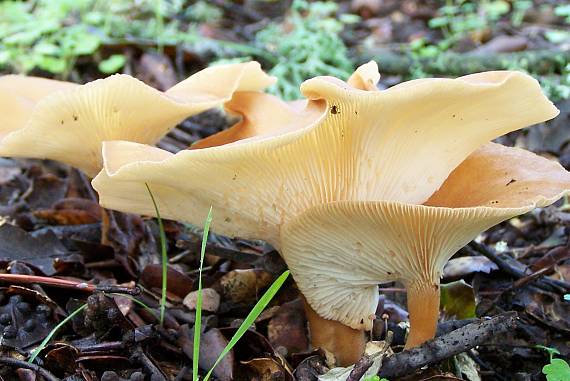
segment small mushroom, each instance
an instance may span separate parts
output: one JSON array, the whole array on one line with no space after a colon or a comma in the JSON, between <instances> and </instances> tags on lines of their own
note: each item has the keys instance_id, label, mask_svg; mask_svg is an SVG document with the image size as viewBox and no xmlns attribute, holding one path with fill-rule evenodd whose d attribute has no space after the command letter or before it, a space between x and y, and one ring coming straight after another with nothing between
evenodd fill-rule
<instances>
[{"instance_id":1,"label":"small mushroom","mask_svg":"<svg viewBox=\"0 0 570 381\"><path fill-rule=\"evenodd\" d=\"M94 176L102 167L101 142L107 140L125 140L148 144L154 144L175 125L187 117L220 105L230 100L236 91L258 91L272 84L275 80L263 72L257 62L246 63L216 66L202 70L164 92L159 91L128 75L115 75L83 85L77 85L44 79L13 75L0 78L0 113L4 119L0 125L0 156L6 156L53 159L69 164L82 170L90 176Z\"/></svg>"},{"instance_id":2,"label":"small mushroom","mask_svg":"<svg viewBox=\"0 0 570 381\"><path fill-rule=\"evenodd\" d=\"M300 88L309 101L292 105L240 93L228 104L244 116L242 123L202 144L202 148L171 154L160 149L131 142L106 142L103 146L104 170L92 181L103 206L127 212L155 215L144 183L151 187L163 217L199 224L212 204L216 214L211 228L221 234L266 240L280 251L307 301L312 343L334 352L340 365L357 361L364 347L364 330L370 330L378 300L378 283L400 279L408 289L411 330L406 347L417 346L434 335L439 305L439 279L444 265L453 253L482 231L506 219L549 204L563 196L570 187L570 175L560 165L526 151L488 143L500 135L556 117L558 110L547 100L536 81L522 72L486 72L453 79L424 79L407 82L383 91L377 91L370 68L375 66L369 63L346 83L333 77L319 77L306 81ZM285 112L291 115L287 118L270 118Z\"/></svg>"}]
</instances>

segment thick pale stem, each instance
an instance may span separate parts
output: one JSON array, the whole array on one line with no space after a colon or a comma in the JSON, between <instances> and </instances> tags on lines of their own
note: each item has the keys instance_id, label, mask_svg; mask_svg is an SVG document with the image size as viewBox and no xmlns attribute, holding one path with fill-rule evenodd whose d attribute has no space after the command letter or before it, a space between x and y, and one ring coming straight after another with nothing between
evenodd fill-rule
<instances>
[{"instance_id":1,"label":"thick pale stem","mask_svg":"<svg viewBox=\"0 0 570 381\"><path fill-rule=\"evenodd\" d=\"M426 341L431 339L435 336L439 314L440 296L439 284L431 282L415 282L407 285L407 295L410 326L410 331L405 346L406 350L420 345Z\"/></svg>"},{"instance_id":2,"label":"thick pale stem","mask_svg":"<svg viewBox=\"0 0 570 381\"><path fill-rule=\"evenodd\" d=\"M364 352L366 341L365 332L351 328L337 321L329 320L320 317L309 305L305 300L305 309L309 325L311 341L312 346L322 348L334 354L338 366L347 366L356 363L360 358Z\"/></svg>"}]
</instances>

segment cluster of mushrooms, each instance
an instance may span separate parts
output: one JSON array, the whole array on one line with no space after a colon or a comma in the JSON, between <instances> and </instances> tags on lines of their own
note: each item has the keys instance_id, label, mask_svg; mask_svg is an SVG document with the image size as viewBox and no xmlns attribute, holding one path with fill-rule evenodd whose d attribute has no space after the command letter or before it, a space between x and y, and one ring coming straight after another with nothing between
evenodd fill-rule
<instances>
[{"instance_id":1,"label":"cluster of mushrooms","mask_svg":"<svg viewBox=\"0 0 570 381\"><path fill-rule=\"evenodd\" d=\"M81 85L23 76L0 77L0 156L47 158L70 164L88 174L104 208L153 216L155 212L145 184L151 187L162 217L200 225L212 205L215 215L212 228L217 233L249 239L264 239L280 251L306 301L312 344L332 352L340 365L352 364L363 354L365 331L371 329L379 297L378 283L400 281L407 289L410 330L405 347L414 347L434 337L439 311L439 283L444 265L456 251L489 227L538 207L548 206L570 191L570 174L558 163L517 148L490 142L499 136L555 117L559 110L544 96L537 81L524 73L508 71L485 72L452 79L418 79L381 91L377 90L378 69L374 61L359 67L347 82L326 76L309 79L300 86L305 99L287 103L262 91L276 80L264 73L256 62L209 67L162 93L129 76L119 75ZM220 105L242 119L235 125L174 155L152 145L186 117Z\"/></svg>"}]
</instances>

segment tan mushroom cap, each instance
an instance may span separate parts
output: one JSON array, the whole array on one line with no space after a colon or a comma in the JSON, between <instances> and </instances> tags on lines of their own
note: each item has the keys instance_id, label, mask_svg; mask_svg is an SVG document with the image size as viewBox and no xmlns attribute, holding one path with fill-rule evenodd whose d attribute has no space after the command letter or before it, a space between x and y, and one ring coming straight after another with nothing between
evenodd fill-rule
<instances>
[{"instance_id":1,"label":"tan mushroom cap","mask_svg":"<svg viewBox=\"0 0 570 381\"><path fill-rule=\"evenodd\" d=\"M377 284L398 279L407 285L409 299L415 291L421 295L409 303L413 330L420 327L413 327L429 319L426 293L436 292L439 301L439 281L445 264L453 254L483 231L500 222L538 207L549 205L560 198L570 190L570 173L557 163L524 150L488 143L468 157L447 179L440 190L432 196L425 206L386 201L356 201L334 202L313 207L284 226L281 233L282 253L300 289L313 308L323 317L341 322L353 328L371 328L370 316L375 312L378 300ZM424 315L414 322L414 313Z\"/></svg>"},{"instance_id":2,"label":"tan mushroom cap","mask_svg":"<svg viewBox=\"0 0 570 381\"><path fill-rule=\"evenodd\" d=\"M18 129L22 128L29 118L33 108L38 101L50 94L57 91L66 90L78 87L80 85L72 83L41 78L18 75L6 75L0 77L0 111L2 111L2 123L0 123L0 140L9 133Z\"/></svg>"},{"instance_id":3,"label":"tan mushroom cap","mask_svg":"<svg viewBox=\"0 0 570 381\"><path fill-rule=\"evenodd\" d=\"M300 289L312 307L324 318L339 321L353 328L370 330L378 302L378 284L398 280L409 286L422 285L438 288L440 271L449 257L484 230L510 217L524 213L533 207L495 210L487 207L464 209L440 208L386 201L341 201L314 206L282 228L282 253Z\"/></svg>"},{"instance_id":4,"label":"tan mushroom cap","mask_svg":"<svg viewBox=\"0 0 570 381\"><path fill-rule=\"evenodd\" d=\"M234 126L196 142L190 149L197 149L218 146L248 139L254 137L258 139L280 135L303 128L312 123L324 110L326 103L321 100L311 101L304 99L286 102L272 95L260 93L244 93L235 94L231 101L225 104L225 109L230 113L240 116L242 120ZM372 61L358 67L346 83L356 89L372 91L378 90L377 86L380 76L376 62Z\"/></svg>"},{"instance_id":5,"label":"tan mushroom cap","mask_svg":"<svg viewBox=\"0 0 570 381\"><path fill-rule=\"evenodd\" d=\"M154 144L175 125L187 117L228 102L236 91L258 91L272 84L275 80L263 72L257 62L248 63L216 66L202 70L163 93L128 75L116 75L62 91L46 91L42 94L35 82L25 77L12 77L11 87L4 90L0 87L0 98L4 99L10 96L29 98L30 102L26 103L20 99L0 105L1 114L6 114L10 105L18 104L18 115L11 118L9 133L0 135L0 155L52 159L64 162L83 170L92 177L102 168L101 151L101 142L108 140L126 140L149 144ZM17 82L21 82L22 91L14 92ZM19 127L13 124L23 122Z\"/></svg>"},{"instance_id":6,"label":"tan mushroom cap","mask_svg":"<svg viewBox=\"0 0 570 381\"><path fill-rule=\"evenodd\" d=\"M302 107L285 102L273 95L257 92L240 92L224 105L227 112L241 116L241 121L227 129L205 138L192 145L190 149L199 149L224 145L234 143L242 144L253 139L259 140L281 135L301 129L311 124L322 115L326 107L325 103L321 101L307 103Z\"/></svg>"},{"instance_id":7,"label":"tan mushroom cap","mask_svg":"<svg viewBox=\"0 0 570 381\"><path fill-rule=\"evenodd\" d=\"M329 202L348 200L387 200L420 204L426 201L441 185L453 169L478 147L505 133L552 118L559 112L543 95L537 82L527 75L515 71L468 76L467 81L461 78L412 81L385 91L363 91L331 77L321 77L304 82L302 89L313 102L326 102L325 112L304 120L306 124L279 135L270 134L262 139L249 139L220 146L179 152L175 155L159 154L156 149L125 142L111 142L104 145L105 170L93 182L103 206L124 211L154 215L144 183L148 182L155 193L163 217L199 224L211 205L219 212L213 226L219 233L247 238L263 238L279 248L279 227L313 206ZM264 127L251 126L252 131L281 131L282 125L278 118L259 118ZM269 115L281 115L283 103L273 102L277 107L260 110ZM124 152L131 152L128 158L122 157Z\"/></svg>"}]
</instances>

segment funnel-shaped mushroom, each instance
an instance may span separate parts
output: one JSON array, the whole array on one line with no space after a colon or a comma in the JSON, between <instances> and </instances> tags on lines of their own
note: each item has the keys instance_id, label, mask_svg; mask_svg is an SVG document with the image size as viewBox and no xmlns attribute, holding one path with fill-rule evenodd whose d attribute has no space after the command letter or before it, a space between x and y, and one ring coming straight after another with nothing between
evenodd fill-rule
<instances>
[{"instance_id":1,"label":"funnel-shaped mushroom","mask_svg":"<svg viewBox=\"0 0 570 381\"><path fill-rule=\"evenodd\" d=\"M485 229L505 219L557 200L570 186L570 175L559 165L530 153L487 143L500 135L557 116L558 110L544 97L536 80L519 72L489 72L453 79L425 79L408 82L384 91L368 91L369 67L348 84L332 77L320 77L305 82L301 89L309 100L306 110L276 102L255 114L280 115L287 106L291 115L284 124L269 117L248 117L252 111L240 110L246 116L240 126L199 149L171 154L155 148L128 142L106 142L103 147L104 169L92 182L104 206L119 210L154 215L144 183L149 183L164 217L198 224L212 205L217 212L212 228L219 233L247 238L263 238L280 250L313 311L308 314L313 322L321 318L320 324L311 324L313 343L334 351L341 365L356 361L362 352L363 336L356 331L370 328L377 302L379 282L400 279L410 290L411 333L408 346L416 345L433 336L438 309L438 288L440 271L453 252ZM248 104L236 96L231 104ZM469 197L457 197L465 191L473 192Z\"/></svg>"},{"instance_id":2,"label":"funnel-shaped mushroom","mask_svg":"<svg viewBox=\"0 0 570 381\"><path fill-rule=\"evenodd\" d=\"M0 112L4 119L0 125L0 156L9 156L54 159L74 166L93 176L102 168L101 142L107 140L125 140L148 144L154 144L173 127L185 118L229 101L236 91L258 91L272 84L274 79L266 75L255 61L241 64L217 66L202 70L163 93L128 75L116 75L80 86L63 82L20 76L6 76L0 78Z\"/></svg>"}]
</instances>

